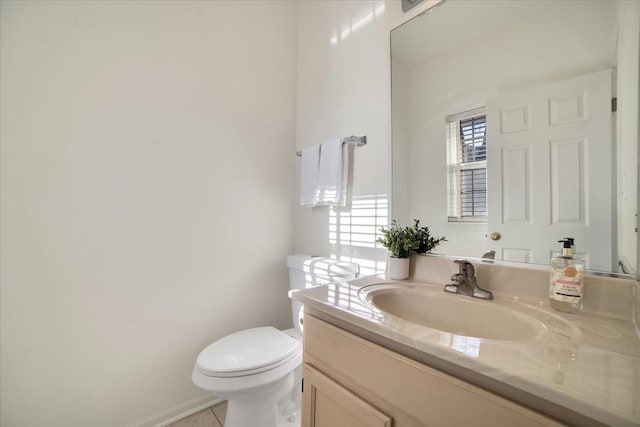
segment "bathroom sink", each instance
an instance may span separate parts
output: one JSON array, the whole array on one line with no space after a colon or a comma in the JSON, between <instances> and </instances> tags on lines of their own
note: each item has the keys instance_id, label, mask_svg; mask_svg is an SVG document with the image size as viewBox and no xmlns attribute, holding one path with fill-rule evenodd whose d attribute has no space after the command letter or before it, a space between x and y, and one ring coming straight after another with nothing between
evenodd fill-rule
<instances>
[{"instance_id":1,"label":"bathroom sink","mask_svg":"<svg viewBox=\"0 0 640 427\"><path fill-rule=\"evenodd\" d=\"M544 324L536 319L511 307L500 301L495 300L489 301L445 293L440 287L416 285L378 284L363 287L360 291L360 298L383 315L401 319L412 323L452 334L483 339L514 341L522 341L532 339L545 330Z\"/></svg>"}]
</instances>

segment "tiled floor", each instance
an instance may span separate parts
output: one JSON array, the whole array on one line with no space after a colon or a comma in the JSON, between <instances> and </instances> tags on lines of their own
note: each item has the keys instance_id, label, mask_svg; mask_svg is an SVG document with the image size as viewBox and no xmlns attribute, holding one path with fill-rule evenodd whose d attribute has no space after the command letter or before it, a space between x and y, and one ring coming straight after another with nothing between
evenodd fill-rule
<instances>
[{"instance_id":1,"label":"tiled floor","mask_svg":"<svg viewBox=\"0 0 640 427\"><path fill-rule=\"evenodd\" d=\"M226 418L227 402L223 402L201 411L181 420L171 424L169 427L220 427L224 426L225 416Z\"/></svg>"}]
</instances>

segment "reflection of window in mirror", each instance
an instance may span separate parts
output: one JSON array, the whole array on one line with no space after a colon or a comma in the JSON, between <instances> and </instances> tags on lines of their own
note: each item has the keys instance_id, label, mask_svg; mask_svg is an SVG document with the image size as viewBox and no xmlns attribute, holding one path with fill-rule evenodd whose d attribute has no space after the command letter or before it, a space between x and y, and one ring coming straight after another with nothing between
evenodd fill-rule
<instances>
[{"instance_id":1,"label":"reflection of window in mirror","mask_svg":"<svg viewBox=\"0 0 640 427\"><path fill-rule=\"evenodd\" d=\"M448 222L487 222L487 155L486 122L485 108L483 107L461 113L448 116L446 120L447 169L448 177L447 181L448 189Z\"/></svg>"}]
</instances>

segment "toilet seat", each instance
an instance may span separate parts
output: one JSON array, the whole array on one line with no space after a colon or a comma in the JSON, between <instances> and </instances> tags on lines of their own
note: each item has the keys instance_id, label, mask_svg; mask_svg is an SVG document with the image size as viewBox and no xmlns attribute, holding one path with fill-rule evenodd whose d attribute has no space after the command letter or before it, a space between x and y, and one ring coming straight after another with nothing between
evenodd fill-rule
<instances>
[{"instance_id":1,"label":"toilet seat","mask_svg":"<svg viewBox=\"0 0 640 427\"><path fill-rule=\"evenodd\" d=\"M259 327L234 333L212 343L199 354L196 363L196 367L203 375L220 378L241 377L256 374L274 369L288 362L301 354L301 343L287 334L272 327Z\"/></svg>"}]
</instances>

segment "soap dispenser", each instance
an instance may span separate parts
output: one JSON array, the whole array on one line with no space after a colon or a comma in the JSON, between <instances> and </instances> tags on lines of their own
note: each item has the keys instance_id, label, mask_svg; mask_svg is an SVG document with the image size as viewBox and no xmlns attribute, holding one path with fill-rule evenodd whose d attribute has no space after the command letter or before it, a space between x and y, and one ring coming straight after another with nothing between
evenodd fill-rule
<instances>
[{"instance_id":1,"label":"soap dispenser","mask_svg":"<svg viewBox=\"0 0 640 427\"><path fill-rule=\"evenodd\" d=\"M558 242L563 244L562 253L558 256L554 256L551 260L550 299L550 306L559 311L574 313L579 312L582 308L584 265L584 260L574 258L574 238L566 238Z\"/></svg>"}]
</instances>

